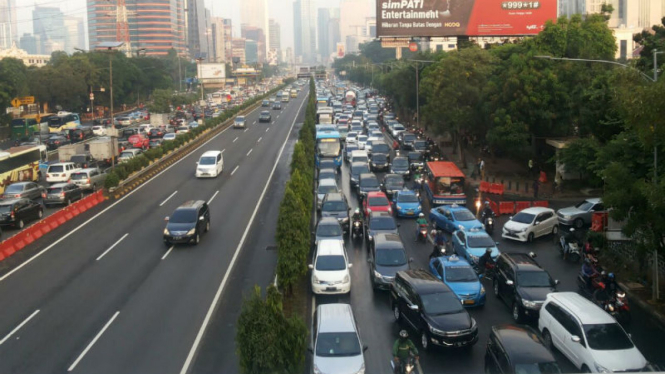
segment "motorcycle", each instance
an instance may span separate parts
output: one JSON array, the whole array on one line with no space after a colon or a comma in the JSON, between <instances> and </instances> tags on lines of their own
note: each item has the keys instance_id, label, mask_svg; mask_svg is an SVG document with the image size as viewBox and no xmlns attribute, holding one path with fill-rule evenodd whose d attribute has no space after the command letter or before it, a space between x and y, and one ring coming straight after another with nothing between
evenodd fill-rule
<instances>
[{"instance_id":1,"label":"motorcycle","mask_svg":"<svg viewBox=\"0 0 665 374\"><path fill-rule=\"evenodd\" d=\"M578 288L579 286L580 293L589 298L598 290L604 288L604 284L599 278L599 273L592 277L589 283L588 278L580 271L577 278ZM597 271L601 271L597 269Z\"/></svg>"},{"instance_id":2,"label":"motorcycle","mask_svg":"<svg viewBox=\"0 0 665 374\"><path fill-rule=\"evenodd\" d=\"M362 239L363 235L363 225L361 220L356 220L353 222L352 237L354 239Z\"/></svg>"},{"instance_id":3,"label":"motorcycle","mask_svg":"<svg viewBox=\"0 0 665 374\"><path fill-rule=\"evenodd\" d=\"M416 363L415 356L411 355L405 360L399 361L396 364L394 360L390 360L393 373L398 374L409 374L415 371Z\"/></svg>"},{"instance_id":4,"label":"motorcycle","mask_svg":"<svg viewBox=\"0 0 665 374\"><path fill-rule=\"evenodd\" d=\"M623 325L629 324L631 320L630 309L628 305L623 291L619 290L612 296L606 299L598 298L599 294L604 290L604 286L602 289L599 289L594 292L592 300L595 303L613 317L618 322Z\"/></svg>"},{"instance_id":5,"label":"motorcycle","mask_svg":"<svg viewBox=\"0 0 665 374\"><path fill-rule=\"evenodd\" d=\"M576 237L574 228L571 228L569 232L562 232L559 239L559 247L561 255L568 260L572 262L578 262L582 259L581 248L582 246L580 240Z\"/></svg>"},{"instance_id":6,"label":"motorcycle","mask_svg":"<svg viewBox=\"0 0 665 374\"><path fill-rule=\"evenodd\" d=\"M420 226L419 224L419 229L418 233L417 240L420 241L426 242L428 237L428 228L426 224L421 224Z\"/></svg>"},{"instance_id":7,"label":"motorcycle","mask_svg":"<svg viewBox=\"0 0 665 374\"><path fill-rule=\"evenodd\" d=\"M484 227L487 234L491 236L493 235L494 227L494 219L495 215L494 212L493 212L486 214L483 212L482 222Z\"/></svg>"}]
</instances>

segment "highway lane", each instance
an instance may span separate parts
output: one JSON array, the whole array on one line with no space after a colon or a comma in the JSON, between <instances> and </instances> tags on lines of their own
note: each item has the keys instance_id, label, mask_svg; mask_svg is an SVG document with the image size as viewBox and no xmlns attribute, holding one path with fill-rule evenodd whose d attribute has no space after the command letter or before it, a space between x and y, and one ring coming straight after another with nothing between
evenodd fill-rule
<instances>
[{"instance_id":1,"label":"highway lane","mask_svg":"<svg viewBox=\"0 0 665 374\"><path fill-rule=\"evenodd\" d=\"M283 109L275 125L254 123L260 108L248 116L249 130L228 130L113 206L105 213L58 243L33 262L0 281L0 298L7 307L0 311L0 336L5 337L36 310L41 310L0 346L0 372L64 372L68 370L84 372L172 372L180 370L240 240L272 167L281 146L306 94L302 95ZM201 245L177 247L170 252L160 241L165 217L185 199L212 199L211 204L211 232L203 236ZM195 162L200 154L209 149L224 150L225 172L216 180L197 180L193 178ZM264 140L268 128L273 129L270 141Z\"/></svg>"}]
</instances>

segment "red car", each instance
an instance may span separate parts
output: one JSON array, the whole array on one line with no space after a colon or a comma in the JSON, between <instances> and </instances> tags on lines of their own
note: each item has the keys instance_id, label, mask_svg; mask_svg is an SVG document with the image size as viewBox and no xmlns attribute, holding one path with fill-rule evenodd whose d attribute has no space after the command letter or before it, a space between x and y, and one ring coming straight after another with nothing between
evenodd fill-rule
<instances>
[{"instance_id":1,"label":"red car","mask_svg":"<svg viewBox=\"0 0 665 374\"><path fill-rule=\"evenodd\" d=\"M369 216L370 211L373 212L386 212L392 215L392 208L390 202L384 192L369 192L366 197L363 201L363 208L365 216Z\"/></svg>"},{"instance_id":2,"label":"red car","mask_svg":"<svg viewBox=\"0 0 665 374\"><path fill-rule=\"evenodd\" d=\"M132 135L128 138L128 142L131 144L133 148L140 148L145 149L149 148L149 144L150 142L149 138L143 135L135 134L137 135Z\"/></svg>"}]
</instances>

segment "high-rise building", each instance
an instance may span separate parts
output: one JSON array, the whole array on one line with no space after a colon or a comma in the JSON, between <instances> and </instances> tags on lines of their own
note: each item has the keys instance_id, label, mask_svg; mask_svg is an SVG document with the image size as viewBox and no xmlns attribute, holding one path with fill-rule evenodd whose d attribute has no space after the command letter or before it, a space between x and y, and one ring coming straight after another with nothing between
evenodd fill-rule
<instances>
[{"instance_id":1,"label":"high-rise building","mask_svg":"<svg viewBox=\"0 0 665 374\"><path fill-rule=\"evenodd\" d=\"M262 30L266 39L263 44L258 46L263 50L264 57L267 54L269 42L269 36L268 38L269 29L268 0L241 0L241 23L251 27L255 27Z\"/></svg>"},{"instance_id":2,"label":"high-rise building","mask_svg":"<svg viewBox=\"0 0 665 374\"><path fill-rule=\"evenodd\" d=\"M328 44L331 49L331 53L336 52L337 44L341 42L340 33L340 28L339 9L332 9L331 14L331 18L328 24Z\"/></svg>"},{"instance_id":3,"label":"high-rise building","mask_svg":"<svg viewBox=\"0 0 665 374\"><path fill-rule=\"evenodd\" d=\"M316 61L316 24L315 11L316 7L313 0L297 0L293 3L294 7L294 44L296 57L300 57L304 63L311 63Z\"/></svg>"},{"instance_id":4,"label":"high-rise building","mask_svg":"<svg viewBox=\"0 0 665 374\"><path fill-rule=\"evenodd\" d=\"M232 25L232 19L224 19L224 37L225 45L224 49L225 53L225 59L227 63L231 63L233 56L233 48Z\"/></svg>"},{"instance_id":5,"label":"high-rise building","mask_svg":"<svg viewBox=\"0 0 665 374\"><path fill-rule=\"evenodd\" d=\"M348 38L348 36L364 36L363 30L366 28L366 19L372 16L372 9L368 0L341 0L340 5L340 38L342 42L346 43L346 49L347 53L358 49L358 45L349 45L348 42L355 43L363 38Z\"/></svg>"},{"instance_id":6,"label":"high-rise building","mask_svg":"<svg viewBox=\"0 0 665 374\"><path fill-rule=\"evenodd\" d=\"M246 62L245 50L246 48L246 40L242 38L232 38L232 49L234 66L232 67L236 68L240 65L244 65ZM239 65L235 64L236 58Z\"/></svg>"},{"instance_id":7,"label":"high-rise building","mask_svg":"<svg viewBox=\"0 0 665 374\"><path fill-rule=\"evenodd\" d=\"M48 54L58 50L64 50L67 33L64 22L64 14L56 7L45 7L37 5L33 10L33 34L40 37L41 53Z\"/></svg>"},{"instance_id":8,"label":"high-rise building","mask_svg":"<svg viewBox=\"0 0 665 374\"><path fill-rule=\"evenodd\" d=\"M256 42L257 48L257 54L256 58L254 62L264 63L266 55L265 53L266 49L265 47L266 39L263 29L245 24L241 24L241 37L248 41L252 41Z\"/></svg>"},{"instance_id":9,"label":"high-rise building","mask_svg":"<svg viewBox=\"0 0 665 374\"><path fill-rule=\"evenodd\" d=\"M178 54L186 55L188 51L186 47L186 17L185 10L186 0L171 1L155 0L134 0L126 2L127 26L129 33L129 49L135 49L145 48L146 55L167 55L170 49L175 49ZM99 43L118 41L117 26L118 22L115 2L110 2L106 0L87 0L88 26L89 42L90 48L95 48Z\"/></svg>"},{"instance_id":10,"label":"high-rise building","mask_svg":"<svg viewBox=\"0 0 665 374\"><path fill-rule=\"evenodd\" d=\"M259 44L255 41L248 38L245 42L245 64L251 65L255 64L259 62L258 57L259 59Z\"/></svg>"},{"instance_id":11,"label":"high-rise building","mask_svg":"<svg viewBox=\"0 0 665 374\"><path fill-rule=\"evenodd\" d=\"M217 17L210 17L210 42L211 60L212 62L221 63L226 62L225 47L226 44L224 28L224 19Z\"/></svg>"},{"instance_id":12,"label":"high-rise building","mask_svg":"<svg viewBox=\"0 0 665 374\"><path fill-rule=\"evenodd\" d=\"M267 60L268 64L275 65L281 61L281 33L280 24L271 18L269 21L269 54Z\"/></svg>"},{"instance_id":13,"label":"high-rise building","mask_svg":"<svg viewBox=\"0 0 665 374\"><path fill-rule=\"evenodd\" d=\"M18 42L19 37L17 30L16 1L14 0L0 0L0 49L8 49L12 47L12 42Z\"/></svg>"},{"instance_id":14,"label":"high-rise building","mask_svg":"<svg viewBox=\"0 0 665 374\"><path fill-rule=\"evenodd\" d=\"M322 61L326 61L331 52L329 42L329 34L328 36L329 28L329 23L331 18L331 14L330 9L326 8L318 8L317 29L318 53L321 57Z\"/></svg>"},{"instance_id":15,"label":"high-rise building","mask_svg":"<svg viewBox=\"0 0 665 374\"><path fill-rule=\"evenodd\" d=\"M25 34L20 38L20 48L26 52L31 55L36 55L40 53L39 51L38 41L37 37L27 33L23 33Z\"/></svg>"},{"instance_id":16,"label":"high-rise building","mask_svg":"<svg viewBox=\"0 0 665 374\"><path fill-rule=\"evenodd\" d=\"M64 50L68 53L73 53L75 50L75 48L83 49L87 49L85 41L85 37L84 22L82 17L66 16L64 17L65 37Z\"/></svg>"},{"instance_id":17,"label":"high-rise building","mask_svg":"<svg viewBox=\"0 0 665 374\"><path fill-rule=\"evenodd\" d=\"M208 46L206 20L206 11L204 3L204 0L187 0L187 6L186 10L187 20L187 44L190 56L195 58L197 57L208 58Z\"/></svg>"},{"instance_id":18,"label":"high-rise building","mask_svg":"<svg viewBox=\"0 0 665 374\"><path fill-rule=\"evenodd\" d=\"M565 16L569 17L574 14L586 14L586 0L559 0L558 7L558 16Z\"/></svg>"}]
</instances>

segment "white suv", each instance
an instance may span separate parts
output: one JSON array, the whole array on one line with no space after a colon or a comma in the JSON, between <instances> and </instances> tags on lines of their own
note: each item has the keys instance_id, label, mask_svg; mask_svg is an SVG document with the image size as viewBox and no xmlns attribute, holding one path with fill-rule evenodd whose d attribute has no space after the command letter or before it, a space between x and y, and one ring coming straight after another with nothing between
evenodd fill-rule
<instances>
[{"instance_id":1,"label":"white suv","mask_svg":"<svg viewBox=\"0 0 665 374\"><path fill-rule=\"evenodd\" d=\"M73 172L77 172L81 170L75 163L69 162L65 162L63 163L56 163L49 166L47 170L46 179L47 182L53 184L53 183L68 182Z\"/></svg>"},{"instance_id":2,"label":"white suv","mask_svg":"<svg viewBox=\"0 0 665 374\"><path fill-rule=\"evenodd\" d=\"M542 207L532 207L523 210L511 217L509 221L505 223L502 232L503 238L526 242L530 242L534 239L551 233L555 235L558 233L558 220L553 209Z\"/></svg>"},{"instance_id":3,"label":"white suv","mask_svg":"<svg viewBox=\"0 0 665 374\"><path fill-rule=\"evenodd\" d=\"M348 261L343 241L336 239L325 239L318 242L316 254L314 258L314 263L308 266L312 270L311 281L314 294L346 294L350 292L351 284L349 269L353 266Z\"/></svg>"},{"instance_id":4,"label":"white suv","mask_svg":"<svg viewBox=\"0 0 665 374\"><path fill-rule=\"evenodd\" d=\"M613 318L599 307L585 298L574 292L549 293L540 312L538 326L547 345L551 348L556 348L561 352L582 372L627 372L642 371L649 363L635 346L629 336Z\"/></svg>"},{"instance_id":5,"label":"white suv","mask_svg":"<svg viewBox=\"0 0 665 374\"><path fill-rule=\"evenodd\" d=\"M362 345L351 306L348 304L334 303L319 305L316 310L313 326L315 330L313 334L314 343L313 354L313 373L365 373L365 366L363 353L368 347Z\"/></svg>"}]
</instances>

